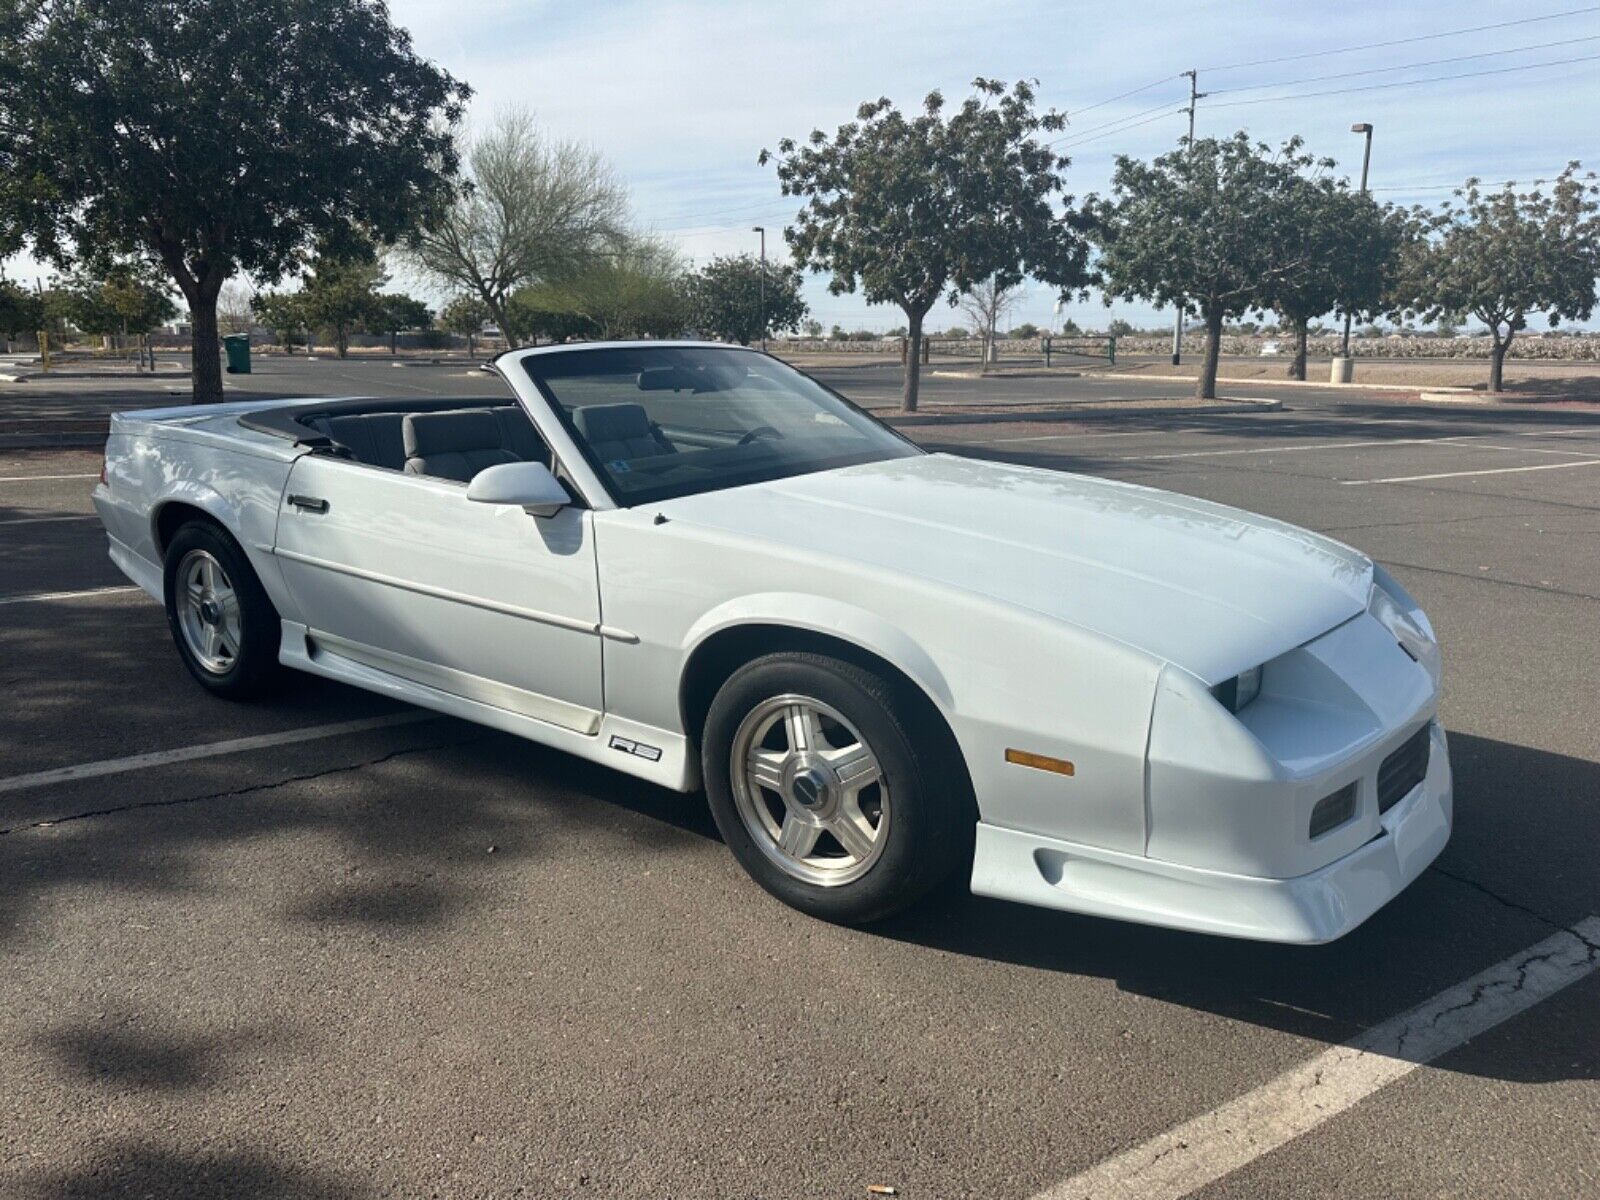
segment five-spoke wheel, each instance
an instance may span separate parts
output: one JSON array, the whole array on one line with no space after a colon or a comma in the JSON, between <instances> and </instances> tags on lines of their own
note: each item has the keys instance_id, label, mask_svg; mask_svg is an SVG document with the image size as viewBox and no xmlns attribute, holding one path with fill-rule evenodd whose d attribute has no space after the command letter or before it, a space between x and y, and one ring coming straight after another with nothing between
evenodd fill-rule
<instances>
[{"instance_id":1,"label":"five-spoke wheel","mask_svg":"<svg viewBox=\"0 0 1600 1200\"><path fill-rule=\"evenodd\" d=\"M243 551L219 526L198 518L179 527L166 546L164 582L168 622L183 661L196 680L217 695L241 699L264 693L276 682L281 670L278 661L281 620Z\"/></svg>"},{"instance_id":2,"label":"five-spoke wheel","mask_svg":"<svg viewBox=\"0 0 1600 1200\"><path fill-rule=\"evenodd\" d=\"M826 886L846 884L871 870L889 836L891 815L890 792L878 759L865 739L836 709L810 696L787 694L770 698L749 712L735 735L733 756L740 769L733 776L733 790L740 814L757 845L784 871L805 882Z\"/></svg>"},{"instance_id":3,"label":"five-spoke wheel","mask_svg":"<svg viewBox=\"0 0 1600 1200\"><path fill-rule=\"evenodd\" d=\"M722 684L708 710L701 745L702 769L714 817L729 848L762 886L789 904L826 919L856 923L877 920L905 906L969 865L975 812L964 768L943 720L931 703L903 680L885 677L862 665L819 654L796 651L770 654L741 666Z\"/></svg>"}]
</instances>

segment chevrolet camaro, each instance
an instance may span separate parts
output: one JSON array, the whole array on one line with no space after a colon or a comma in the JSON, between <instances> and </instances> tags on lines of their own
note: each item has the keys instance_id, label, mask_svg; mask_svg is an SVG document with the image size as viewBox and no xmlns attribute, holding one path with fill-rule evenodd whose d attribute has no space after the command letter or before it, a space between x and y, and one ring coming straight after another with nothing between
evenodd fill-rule
<instances>
[{"instance_id":1,"label":"chevrolet camaro","mask_svg":"<svg viewBox=\"0 0 1600 1200\"><path fill-rule=\"evenodd\" d=\"M727 846L756 881L788 904L833 921L872 922L957 879L979 894L1088 914L1237 937L1319 943L1345 934L1395 896L1441 852L1452 826L1451 770L1436 707L1441 657L1429 620L1393 576L1354 549L1296 527L1195 498L1092 477L926 452L806 375L758 351L714 344L643 341L512 350L495 362L511 397L258 400L117 414L95 498L115 564L164 606L179 655L199 685L224 698L256 697L299 669L523 736L685 793L703 788Z\"/></svg>"}]
</instances>

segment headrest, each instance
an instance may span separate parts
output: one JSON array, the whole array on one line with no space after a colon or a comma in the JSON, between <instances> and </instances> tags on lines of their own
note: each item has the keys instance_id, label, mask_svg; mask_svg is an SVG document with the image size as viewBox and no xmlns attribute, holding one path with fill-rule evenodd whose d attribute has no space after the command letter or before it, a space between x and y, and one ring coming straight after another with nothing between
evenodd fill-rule
<instances>
[{"instance_id":1,"label":"headrest","mask_svg":"<svg viewBox=\"0 0 1600 1200\"><path fill-rule=\"evenodd\" d=\"M406 458L425 457L442 454L499 447L501 443L500 425L492 412L486 409L475 409L409 414L404 417L403 438Z\"/></svg>"},{"instance_id":2,"label":"headrest","mask_svg":"<svg viewBox=\"0 0 1600 1200\"><path fill-rule=\"evenodd\" d=\"M640 405L631 403L584 406L576 410L574 416L578 431L592 445L604 442L624 441L651 436L651 422L645 409Z\"/></svg>"}]
</instances>

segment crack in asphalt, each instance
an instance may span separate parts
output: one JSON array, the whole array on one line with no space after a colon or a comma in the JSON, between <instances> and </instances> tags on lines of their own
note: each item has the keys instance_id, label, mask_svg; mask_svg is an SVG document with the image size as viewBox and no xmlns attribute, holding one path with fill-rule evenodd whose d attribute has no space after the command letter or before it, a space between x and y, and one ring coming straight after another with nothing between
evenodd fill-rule
<instances>
[{"instance_id":1,"label":"crack in asphalt","mask_svg":"<svg viewBox=\"0 0 1600 1200\"><path fill-rule=\"evenodd\" d=\"M1508 909L1519 912L1554 930L1570 933L1589 949L1591 959L1600 953L1600 944L1590 940L1570 925L1559 921L1534 908L1509 899L1481 882L1436 865L1431 868L1437 874L1475 890Z\"/></svg>"},{"instance_id":2,"label":"crack in asphalt","mask_svg":"<svg viewBox=\"0 0 1600 1200\"><path fill-rule=\"evenodd\" d=\"M68 814L0 829L0 837L99 817L143 810L194 804L263 792L294 784L362 770L385 763L404 756L467 745L487 739L488 733L481 736L461 738L420 746L402 747L354 764L347 764L285 777L279 780L220 791L203 795L144 801Z\"/></svg>"}]
</instances>

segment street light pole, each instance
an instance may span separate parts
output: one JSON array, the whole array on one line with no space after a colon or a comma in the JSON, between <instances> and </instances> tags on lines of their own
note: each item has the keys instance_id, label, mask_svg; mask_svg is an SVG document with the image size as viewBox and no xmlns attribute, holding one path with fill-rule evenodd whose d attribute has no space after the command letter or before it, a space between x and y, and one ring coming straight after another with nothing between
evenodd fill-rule
<instances>
[{"instance_id":1,"label":"street light pole","mask_svg":"<svg viewBox=\"0 0 1600 1200\"><path fill-rule=\"evenodd\" d=\"M751 230L760 234L760 263L761 269L759 289L759 303L761 348L764 353L767 348L767 325L765 317L765 282L766 278L765 255L765 227L757 226Z\"/></svg>"},{"instance_id":2,"label":"street light pole","mask_svg":"<svg viewBox=\"0 0 1600 1200\"><path fill-rule=\"evenodd\" d=\"M1367 192L1373 130L1373 125L1369 123L1356 123L1351 126L1351 131L1365 135L1364 150L1360 187L1360 193L1364 196ZM1341 356L1348 360L1350 351L1350 340L1352 320L1352 314L1347 310L1345 316L1342 343Z\"/></svg>"}]
</instances>

